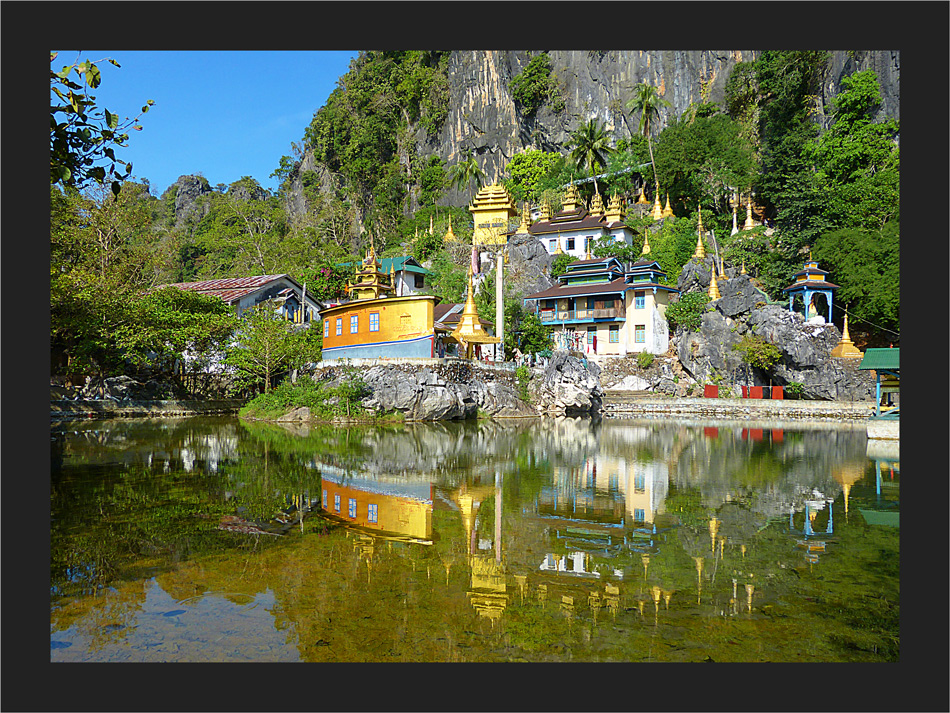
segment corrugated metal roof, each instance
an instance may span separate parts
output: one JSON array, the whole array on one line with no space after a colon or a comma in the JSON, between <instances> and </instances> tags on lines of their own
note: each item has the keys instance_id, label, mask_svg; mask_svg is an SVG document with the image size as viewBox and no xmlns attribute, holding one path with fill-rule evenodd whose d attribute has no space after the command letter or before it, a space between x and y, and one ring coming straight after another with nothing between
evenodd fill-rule
<instances>
[{"instance_id":1,"label":"corrugated metal roof","mask_svg":"<svg viewBox=\"0 0 950 713\"><path fill-rule=\"evenodd\" d=\"M865 354L858 368L862 370L899 370L899 348L870 348L865 351Z\"/></svg>"},{"instance_id":2,"label":"corrugated metal roof","mask_svg":"<svg viewBox=\"0 0 950 713\"><path fill-rule=\"evenodd\" d=\"M173 283L169 285L180 289L218 296L225 302L231 303L249 294L257 291L281 278L293 279L286 274L278 274L236 278L224 278L193 282Z\"/></svg>"}]
</instances>

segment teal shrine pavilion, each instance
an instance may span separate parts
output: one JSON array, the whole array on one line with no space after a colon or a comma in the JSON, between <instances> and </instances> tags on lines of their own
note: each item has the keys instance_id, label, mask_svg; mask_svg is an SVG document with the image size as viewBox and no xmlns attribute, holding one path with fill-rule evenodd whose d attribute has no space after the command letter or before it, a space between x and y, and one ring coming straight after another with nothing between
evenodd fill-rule
<instances>
[{"instance_id":1,"label":"teal shrine pavilion","mask_svg":"<svg viewBox=\"0 0 950 713\"><path fill-rule=\"evenodd\" d=\"M805 262L803 270L795 274L795 282L782 290L789 295L789 310L795 312L794 301L796 296L801 296L806 315L806 320L810 320L820 316L817 311L817 295L825 295L827 302L827 323L832 323L833 292L840 287L829 282L824 277L829 273L818 268L818 263L809 256L809 260Z\"/></svg>"}]
</instances>

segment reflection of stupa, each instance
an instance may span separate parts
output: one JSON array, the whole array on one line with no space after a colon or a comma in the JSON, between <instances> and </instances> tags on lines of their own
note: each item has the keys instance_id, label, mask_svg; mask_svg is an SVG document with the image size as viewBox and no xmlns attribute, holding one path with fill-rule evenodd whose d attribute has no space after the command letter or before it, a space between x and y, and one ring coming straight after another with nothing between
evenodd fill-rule
<instances>
[{"instance_id":1,"label":"reflection of stupa","mask_svg":"<svg viewBox=\"0 0 950 713\"><path fill-rule=\"evenodd\" d=\"M507 590L506 578L503 566L492 557L474 554L471 558L471 585L468 595L472 605L479 615L494 620L500 618L509 601Z\"/></svg>"}]
</instances>

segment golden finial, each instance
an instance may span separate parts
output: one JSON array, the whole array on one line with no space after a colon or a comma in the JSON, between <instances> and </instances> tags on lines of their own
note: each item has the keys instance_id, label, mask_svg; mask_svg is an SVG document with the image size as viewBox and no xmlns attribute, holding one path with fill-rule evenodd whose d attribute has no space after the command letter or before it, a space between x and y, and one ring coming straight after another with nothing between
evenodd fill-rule
<instances>
[{"instance_id":1,"label":"golden finial","mask_svg":"<svg viewBox=\"0 0 950 713\"><path fill-rule=\"evenodd\" d=\"M740 274L742 275L746 275L747 273L744 263L744 258L742 261L742 265Z\"/></svg>"},{"instance_id":2,"label":"golden finial","mask_svg":"<svg viewBox=\"0 0 950 713\"><path fill-rule=\"evenodd\" d=\"M591 238L587 237L589 238L585 238L586 242L586 250L585 259L589 260L592 259L591 248Z\"/></svg>"},{"instance_id":3,"label":"golden finial","mask_svg":"<svg viewBox=\"0 0 950 713\"><path fill-rule=\"evenodd\" d=\"M848 315L846 311L844 318L843 333L839 342L831 352L831 356L836 357L852 358L863 357L863 353L854 345L850 337L848 326Z\"/></svg>"},{"instance_id":4,"label":"golden finial","mask_svg":"<svg viewBox=\"0 0 950 713\"><path fill-rule=\"evenodd\" d=\"M724 260L720 255L720 263L719 267L720 271L720 280L729 280L725 272L724 265Z\"/></svg>"},{"instance_id":5,"label":"golden finial","mask_svg":"<svg viewBox=\"0 0 950 713\"><path fill-rule=\"evenodd\" d=\"M432 214L430 214L430 218L429 235L434 235L434 218Z\"/></svg>"},{"instance_id":6,"label":"golden finial","mask_svg":"<svg viewBox=\"0 0 950 713\"><path fill-rule=\"evenodd\" d=\"M637 202L638 204L647 205L649 204L646 198L645 193L645 183L641 186Z\"/></svg>"},{"instance_id":7,"label":"golden finial","mask_svg":"<svg viewBox=\"0 0 950 713\"><path fill-rule=\"evenodd\" d=\"M673 214L670 203L669 194L667 193L666 205L663 211L663 217L671 217Z\"/></svg>"},{"instance_id":8,"label":"golden finial","mask_svg":"<svg viewBox=\"0 0 950 713\"><path fill-rule=\"evenodd\" d=\"M651 250L648 239L648 235L644 234L644 240L643 247L641 253L642 256L648 255Z\"/></svg>"}]
</instances>

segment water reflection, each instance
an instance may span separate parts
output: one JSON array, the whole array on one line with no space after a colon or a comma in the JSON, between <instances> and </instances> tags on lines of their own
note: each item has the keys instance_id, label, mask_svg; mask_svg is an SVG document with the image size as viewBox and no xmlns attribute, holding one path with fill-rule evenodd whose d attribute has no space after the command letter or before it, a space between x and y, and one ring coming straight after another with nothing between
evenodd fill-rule
<instances>
[{"instance_id":1,"label":"water reflection","mask_svg":"<svg viewBox=\"0 0 950 713\"><path fill-rule=\"evenodd\" d=\"M899 459L871 460L864 429L775 423L548 420L515 424L481 423L299 431L222 419L196 419L173 424L85 424L53 432L62 463L53 479L52 660L137 660L145 649L127 634L140 624L146 592L159 588L179 624L152 631L170 660L218 660L219 643L199 636L203 649L180 643L176 659L169 644L227 621L223 608L266 601L272 619L251 622L248 642L269 642L258 660L278 655L310 661L627 660L883 660L897 657ZM223 527L237 523L275 526L283 536L263 538L251 528ZM728 620L741 628L727 631L713 622Z\"/></svg>"}]
</instances>

